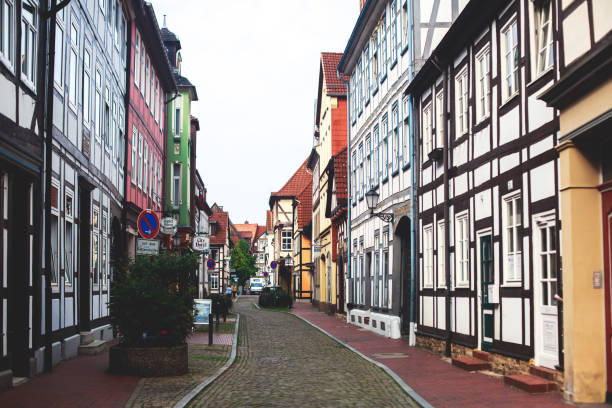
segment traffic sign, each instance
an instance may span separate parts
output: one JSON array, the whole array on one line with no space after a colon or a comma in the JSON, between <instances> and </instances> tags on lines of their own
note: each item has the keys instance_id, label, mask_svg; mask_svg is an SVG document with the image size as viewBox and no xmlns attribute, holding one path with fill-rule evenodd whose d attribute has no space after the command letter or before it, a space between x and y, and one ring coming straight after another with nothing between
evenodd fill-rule
<instances>
[{"instance_id":1,"label":"traffic sign","mask_svg":"<svg viewBox=\"0 0 612 408\"><path fill-rule=\"evenodd\" d=\"M215 260L211 258L209 260L208 258L207 265L208 269L214 269L215 267Z\"/></svg>"},{"instance_id":2,"label":"traffic sign","mask_svg":"<svg viewBox=\"0 0 612 408\"><path fill-rule=\"evenodd\" d=\"M264 277L267 278L269 277L269 273L266 271L264 271L263 274Z\"/></svg>"},{"instance_id":3,"label":"traffic sign","mask_svg":"<svg viewBox=\"0 0 612 408\"><path fill-rule=\"evenodd\" d=\"M276 261L272 261L270 264L270 266L272 269L276 269L277 265L278 265Z\"/></svg>"},{"instance_id":4,"label":"traffic sign","mask_svg":"<svg viewBox=\"0 0 612 408\"><path fill-rule=\"evenodd\" d=\"M158 234L160 225L159 218L156 213L152 211L147 209L142 211L139 216L137 222L138 230L141 236L146 239L152 239Z\"/></svg>"}]
</instances>

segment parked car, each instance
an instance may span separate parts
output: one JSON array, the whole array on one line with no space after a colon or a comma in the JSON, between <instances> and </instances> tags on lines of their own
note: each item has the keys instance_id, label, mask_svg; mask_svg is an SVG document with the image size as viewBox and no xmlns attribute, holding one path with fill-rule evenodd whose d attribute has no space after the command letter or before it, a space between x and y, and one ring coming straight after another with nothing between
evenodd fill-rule
<instances>
[{"instance_id":1,"label":"parked car","mask_svg":"<svg viewBox=\"0 0 612 408\"><path fill-rule=\"evenodd\" d=\"M260 294L265 285L265 280L264 278L252 277L249 281L249 289L251 294Z\"/></svg>"}]
</instances>

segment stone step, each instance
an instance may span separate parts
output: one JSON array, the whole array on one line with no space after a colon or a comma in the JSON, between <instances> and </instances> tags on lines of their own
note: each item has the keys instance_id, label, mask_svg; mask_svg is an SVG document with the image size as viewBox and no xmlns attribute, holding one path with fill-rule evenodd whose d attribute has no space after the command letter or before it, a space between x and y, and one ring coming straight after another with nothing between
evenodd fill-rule
<instances>
[{"instance_id":1,"label":"stone step","mask_svg":"<svg viewBox=\"0 0 612 408\"><path fill-rule=\"evenodd\" d=\"M557 373L556 371L545 367L537 366L531 366L530 369L530 374L545 379L545 380L554 381Z\"/></svg>"},{"instance_id":2,"label":"stone step","mask_svg":"<svg viewBox=\"0 0 612 408\"><path fill-rule=\"evenodd\" d=\"M80 345L86 345L92 343L95 339L96 341L96 335L97 333L90 331L86 331L88 332L80 332Z\"/></svg>"},{"instance_id":3,"label":"stone step","mask_svg":"<svg viewBox=\"0 0 612 408\"><path fill-rule=\"evenodd\" d=\"M106 349L108 342L104 340L95 340L90 343L83 345L79 346L78 351L78 355L95 355L103 353Z\"/></svg>"},{"instance_id":4,"label":"stone step","mask_svg":"<svg viewBox=\"0 0 612 408\"><path fill-rule=\"evenodd\" d=\"M527 374L519 374L517 375L508 375L504 376L504 383L516 387L525 391L529 393L542 393L556 390L556 384L552 382L539 377Z\"/></svg>"},{"instance_id":5,"label":"stone step","mask_svg":"<svg viewBox=\"0 0 612 408\"><path fill-rule=\"evenodd\" d=\"M485 361L489 361L489 353L481 350L473 350L472 352L472 356L477 359L479 359Z\"/></svg>"},{"instance_id":6,"label":"stone step","mask_svg":"<svg viewBox=\"0 0 612 408\"><path fill-rule=\"evenodd\" d=\"M486 361L479 359L466 356L461 357L452 358L452 365L456 366L467 371L471 371L488 370L490 369L490 364Z\"/></svg>"}]
</instances>

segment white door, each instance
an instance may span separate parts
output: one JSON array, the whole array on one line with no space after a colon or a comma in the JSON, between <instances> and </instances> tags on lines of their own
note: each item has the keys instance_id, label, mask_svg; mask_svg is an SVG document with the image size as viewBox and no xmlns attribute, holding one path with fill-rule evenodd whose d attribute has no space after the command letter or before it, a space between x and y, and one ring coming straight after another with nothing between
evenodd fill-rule
<instances>
[{"instance_id":1,"label":"white door","mask_svg":"<svg viewBox=\"0 0 612 408\"><path fill-rule=\"evenodd\" d=\"M558 346L558 330L557 301L555 297L557 293L557 281L558 271L557 256L558 244L556 236L554 213L551 217L541 218L535 222L534 243L534 257L535 331L535 364L552 369L559 363L558 358L559 353Z\"/></svg>"}]
</instances>

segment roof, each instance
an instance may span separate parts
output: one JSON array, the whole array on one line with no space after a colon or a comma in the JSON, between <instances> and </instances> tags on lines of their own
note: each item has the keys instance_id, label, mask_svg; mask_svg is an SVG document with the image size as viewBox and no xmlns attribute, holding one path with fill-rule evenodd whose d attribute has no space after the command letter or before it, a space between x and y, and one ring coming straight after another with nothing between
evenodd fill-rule
<instances>
[{"instance_id":1,"label":"roof","mask_svg":"<svg viewBox=\"0 0 612 408\"><path fill-rule=\"evenodd\" d=\"M177 36L172 32L165 27L164 26L161 30L161 37L164 42L176 42L180 44L180 42Z\"/></svg>"},{"instance_id":2,"label":"roof","mask_svg":"<svg viewBox=\"0 0 612 408\"><path fill-rule=\"evenodd\" d=\"M244 224L234 224L235 227L243 238L247 239L251 244L254 242L257 237L257 232L258 224L246 223Z\"/></svg>"},{"instance_id":3,"label":"roof","mask_svg":"<svg viewBox=\"0 0 612 408\"><path fill-rule=\"evenodd\" d=\"M272 211L268 210L266 212L266 230L268 231L272 231L273 229L273 222Z\"/></svg>"},{"instance_id":4,"label":"roof","mask_svg":"<svg viewBox=\"0 0 612 408\"><path fill-rule=\"evenodd\" d=\"M303 229L312 219L312 177L310 181L304 188L300 194L296 197L298 202L297 206L298 216L297 220L298 222L298 229Z\"/></svg>"},{"instance_id":5,"label":"roof","mask_svg":"<svg viewBox=\"0 0 612 408\"><path fill-rule=\"evenodd\" d=\"M271 208L275 198L286 198L297 197L312 180L312 175L307 172L308 157L306 159L280 190L271 194L269 203Z\"/></svg>"},{"instance_id":6,"label":"roof","mask_svg":"<svg viewBox=\"0 0 612 408\"><path fill-rule=\"evenodd\" d=\"M259 225L258 224L257 229L255 236L255 240L259 239L260 237L266 233L266 226Z\"/></svg>"},{"instance_id":7,"label":"roof","mask_svg":"<svg viewBox=\"0 0 612 408\"><path fill-rule=\"evenodd\" d=\"M327 95L346 95L346 85L338 77L337 68L342 57L343 53L323 52L321 54L321 65L324 82ZM347 82L350 77L342 75Z\"/></svg>"},{"instance_id":8,"label":"roof","mask_svg":"<svg viewBox=\"0 0 612 408\"><path fill-rule=\"evenodd\" d=\"M213 212L209 219L211 223L212 222L216 222L217 226L215 230L215 234L211 234L210 239L210 244L224 245L227 240L227 233L229 220L229 216L227 212L222 211L219 206L215 203L212 208Z\"/></svg>"},{"instance_id":9,"label":"roof","mask_svg":"<svg viewBox=\"0 0 612 408\"><path fill-rule=\"evenodd\" d=\"M187 78L182 76L177 73L175 73L175 80L178 88L186 88L193 92L193 94L191 98L192 101L197 101L198 99L196 88Z\"/></svg>"},{"instance_id":10,"label":"roof","mask_svg":"<svg viewBox=\"0 0 612 408\"><path fill-rule=\"evenodd\" d=\"M230 240L233 245L234 246L238 245L239 241L244 238L242 238L239 231L238 231L233 223L229 219L229 226Z\"/></svg>"}]
</instances>

